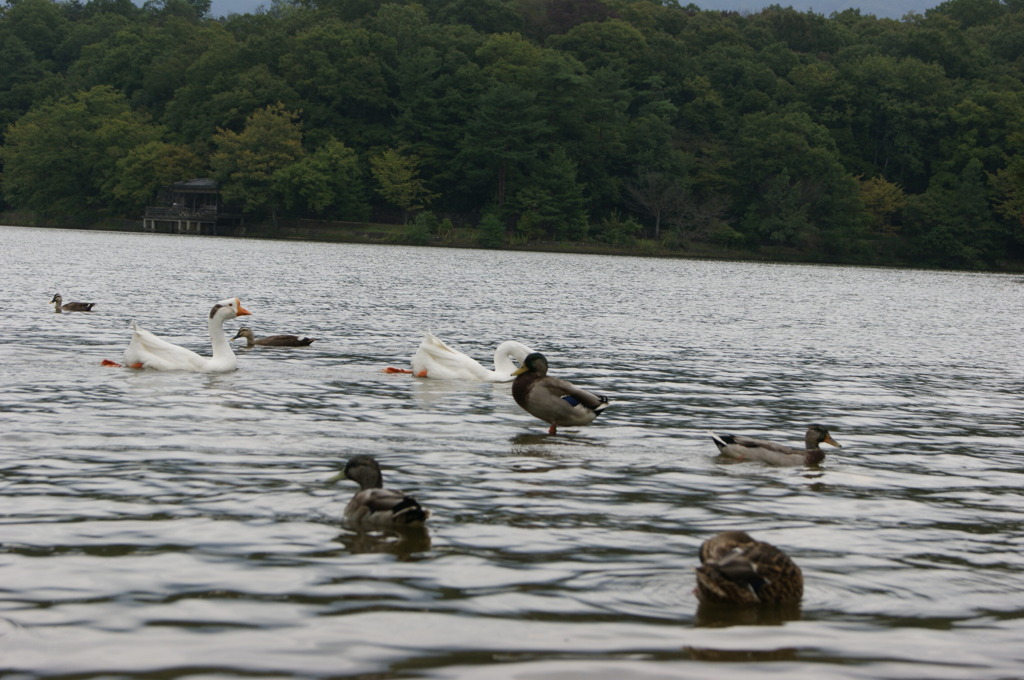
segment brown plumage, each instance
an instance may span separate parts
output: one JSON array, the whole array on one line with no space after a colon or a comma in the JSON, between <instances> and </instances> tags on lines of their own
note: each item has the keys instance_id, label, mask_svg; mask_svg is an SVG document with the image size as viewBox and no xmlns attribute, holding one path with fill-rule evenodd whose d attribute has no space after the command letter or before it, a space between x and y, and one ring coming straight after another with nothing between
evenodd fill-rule
<instances>
[{"instance_id":1,"label":"brown plumage","mask_svg":"<svg viewBox=\"0 0 1024 680\"><path fill-rule=\"evenodd\" d=\"M703 542L700 551L701 566L696 568L697 587L695 593L703 604L779 604L799 602L803 594L803 580L801 570L783 551L768 543L756 541L743 531L725 531Z\"/></svg>"},{"instance_id":2,"label":"brown plumage","mask_svg":"<svg viewBox=\"0 0 1024 680\"><path fill-rule=\"evenodd\" d=\"M51 303L55 305L55 313L61 313L65 311L70 312L91 312L93 307L97 303L71 302L62 305L62 296L58 293L53 296Z\"/></svg>"},{"instance_id":3,"label":"brown plumage","mask_svg":"<svg viewBox=\"0 0 1024 680\"><path fill-rule=\"evenodd\" d=\"M422 524L430 515L430 511L423 508L415 498L397 490L383 488L381 468L375 458L368 455L355 455L347 462L344 470L329 481L335 481L343 477L347 478L359 484L360 490L354 495L345 508L344 517L347 524L354 528L392 528Z\"/></svg>"},{"instance_id":4,"label":"brown plumage","mask_svg":"<svg viewBox=\"0 0 1024 680\"><path fill-rule=\"evenodd\" d=\"M737 435L710 433L721 455L736 460L755 460L778 466L818 465L825 459L825 452L819 447L822 442L838 447L842 447L831 436L828 430L821 425L813 424L808 427L805 437L805 449L798 449L762 440Z\"/></svg>"},{"instance_id":5,"label":"brown plumage","mask_svg":"<svg viewBox=\"0 0 1024 680\"><path fill-rule=\"evenodd\" d=\"M550 424L549 434L556 434L558 426L580 426L590 424L609 404L608 398L579 388L567 381L548 376L548 362L542 353L532 353L525 358L521 367L512 373L515 378L512 387L512 393L516 402L529 413Z\"/></svg>"},{"instance_id":6,"label":"brown plumage","mask_svg":"<svg viewBox=\"0 0 1024 680\"><path fill-rule=\"evenodd\" d=\"M298 347L307 346L316 340L316 338L300 337L293 335L282 334L256 338L251 329L247 327L241 327L232 339L246 338L248 347L257 346Z\"/></svg>"}]
</instances>

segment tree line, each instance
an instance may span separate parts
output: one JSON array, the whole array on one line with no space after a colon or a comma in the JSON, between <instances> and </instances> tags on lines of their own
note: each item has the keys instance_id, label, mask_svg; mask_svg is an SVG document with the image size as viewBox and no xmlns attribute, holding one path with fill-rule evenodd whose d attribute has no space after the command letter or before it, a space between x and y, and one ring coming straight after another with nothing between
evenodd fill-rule
<instances>
[{"instance_id":1,"label":"tree line","mask_svg":"<svg viewBox=\"0 0 1024 680\"><path fill-rule=\"evenodd\" d=\"M665 253L697 248L798 253L819 261L981 268L1017 266L1024 254L1024 0L952 0L896 22L849 10L826 17L776 5L751 15L706 11L665 0L279 0L257 13L211 18L209 0L148 0L141 8L128 0L9 0L0 10L0 153L3 208L59 217L87 215L137 217L160 186L195 177L215 177L228 198L243 201L253 218L303 217L353 221L449 222L477 232L480 244L493 247L541 241L590 242Z\"/></svg>"}]
</instances>

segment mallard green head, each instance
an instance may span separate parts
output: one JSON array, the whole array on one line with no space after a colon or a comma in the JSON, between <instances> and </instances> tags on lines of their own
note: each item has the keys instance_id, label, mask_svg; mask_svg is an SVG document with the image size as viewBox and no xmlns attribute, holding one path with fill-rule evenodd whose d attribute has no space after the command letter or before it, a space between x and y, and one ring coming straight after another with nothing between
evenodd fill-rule
<instances>
[{"instance_id":1,"label":"mallard green head","mask_svg":"<svg viewBox=\"0 0 1024 680\"><path fill-rule=\"evenodd\" d=\"M361 454L350 458L342 471L329 478L325 483L334 483L344 478L354 481L359 484L361 489L376 488L382 488L382 474L380 466L373 456Z\"/></svg>"},{"instance_id":2,"label":"mallard green head","mask_svg":"<svg viewBox=\"0 0 1024 680\"><path fill-rule=\"evenodd\" d=\"M382 473L379 464L373 456L367 455L357 455L348 460L344 469L344 475L349 479L358 483L361 489L380 488L383 486L382 479Z\"/></svg>"},{"instance_id":3,"label":"mallard green head","mask_svg":"<svg viewBox=\"0 0 1024 680\"><path fill-rule=\"evenodd\" d=\"M537 351L526 356L521 367L512 373L513 376L517 376L527 372L532 372L537 374L542 377L546 376L548 369L548 364L545 356Z\"/></svg>"},{"instance_id":4,"label":"mallard green head","mask_svg":"<svg viewBox=\"0 0 1024 680\"><path fill-rule=\"evenodd\" d=\"M805 439L808 449L818 448L818 445L823 442L839 448L842 446L832 438L827 428L818 424L813 424L808 427Z\"/></svg>"}]
</instances>

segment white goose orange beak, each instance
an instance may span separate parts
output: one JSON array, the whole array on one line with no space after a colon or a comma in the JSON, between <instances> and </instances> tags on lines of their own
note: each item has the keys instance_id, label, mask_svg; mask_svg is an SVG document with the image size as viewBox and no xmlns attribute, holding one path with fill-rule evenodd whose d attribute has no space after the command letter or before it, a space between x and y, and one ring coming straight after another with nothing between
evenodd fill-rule
<instances>
[{"instance_id":1,"label":"white goose orange beak","mask_svg":"<svg viewBox=\"0 0 1024 680\"><path fill-rule=\"evenodd\" d=\"M235 298L237 309L237 316L251 315L251 312L243 308L239 298Z\"/></svg>"}]
</instances>

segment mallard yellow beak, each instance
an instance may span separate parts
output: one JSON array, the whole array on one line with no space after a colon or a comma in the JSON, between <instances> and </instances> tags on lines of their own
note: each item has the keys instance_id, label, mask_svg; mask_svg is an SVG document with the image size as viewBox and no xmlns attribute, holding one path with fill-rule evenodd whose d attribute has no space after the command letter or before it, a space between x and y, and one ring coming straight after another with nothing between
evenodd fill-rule
<instances>
[{"instance_id":1,"label":"mallard yellow beak","mask_svg":"<svg viewBox=\"0 0 1024 680\"><path fill-rule=\"evenodd\" d=\"M248 315L252 313L242 307L241 303L239 298L236 298L237 311L237 315L239 316Z\"/></svg>"},{"instance_id":2,"label":"mallard yellow beak","mask_svg":"<svg viewBox=\"0 0 1024 680\"><path fill-rule=\"evenodd\" d=\"M341 471L331 477L324 482L328 484L335 483L340 480L345 478L344 471Z\"/></svg>"},{"instance_id":3,"label":"mallard yellow beak","mask_svg":"<svg viewBox=\"0 0 1024 680\"><path fill-rule=\"evenodd\" d=\"M841 449L841 445L833 439L830 434L826 434L826 435L823 441L827 443L836 447L840 447Z\"/></svg>"}]
</instances>

